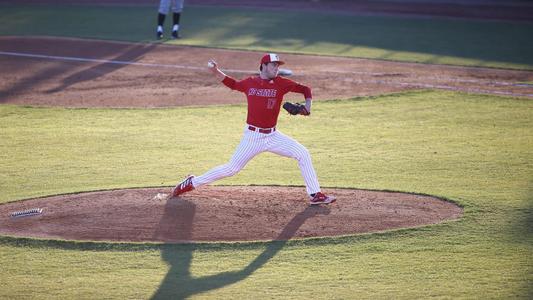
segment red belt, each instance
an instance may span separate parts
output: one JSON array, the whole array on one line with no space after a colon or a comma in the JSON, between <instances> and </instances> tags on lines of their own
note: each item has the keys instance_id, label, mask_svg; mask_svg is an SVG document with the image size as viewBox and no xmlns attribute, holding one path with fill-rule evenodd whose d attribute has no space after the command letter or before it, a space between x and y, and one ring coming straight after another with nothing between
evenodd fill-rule
<instances>
[{"instance_id":1,"label":"red belt","mask_svg":"<svg viewBox=\"0 0 533 300\"><path fill-rule=\"evenodd\" d=\"M264 129L262 128L258 128L250 125L249 127L248 125L248 129L252 131L258 131L259 133L268 134L276 131L276 127Z\"/></svg>"}]
</instances>

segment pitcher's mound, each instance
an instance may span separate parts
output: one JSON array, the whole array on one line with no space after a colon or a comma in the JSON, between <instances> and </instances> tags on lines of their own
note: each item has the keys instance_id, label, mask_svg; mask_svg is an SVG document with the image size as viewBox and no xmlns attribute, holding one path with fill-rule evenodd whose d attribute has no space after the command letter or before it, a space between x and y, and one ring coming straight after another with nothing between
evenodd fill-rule
<instances>
[{"instance_id":1,"label":"pitcher's mound","mask_svg":"<svg viewBox=\"0 0 533 300\"><path fill-rule=\"evenodd\" d=\"M462 215L462 209L454 204L434 197L401 193L345 189L324 189L325 193L337 196L337 203L310 207L304 187L242 186L207 186L178 197L166 199L161 195L170 193L170 188L132 189L92 192L33 199L0 205L0 234L4 235L73 240L153 242L247 241L258 240L286 240L294 238L332 236L381 231L389 229L420 226L458 218ZM42 214L24 217L11 217L11 212L41 208Z\"/></svg>"}]
</instances>

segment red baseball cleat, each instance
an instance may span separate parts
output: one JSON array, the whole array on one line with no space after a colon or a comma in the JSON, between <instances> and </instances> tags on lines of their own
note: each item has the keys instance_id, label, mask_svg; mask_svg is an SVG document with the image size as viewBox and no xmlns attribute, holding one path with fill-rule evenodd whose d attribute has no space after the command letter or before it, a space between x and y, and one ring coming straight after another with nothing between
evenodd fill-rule
<instances>
[{"instance_id":1,"label":"red baseball cleat","mask_svg":"<svg viewBox=\"0 0 533 300\"><path fill-rule=\"evenodd\" d=\"M336 201L336 198L332 196L327 196L321 192L317 192L314 197L310 200L310 203L311 205L328 204L332 203Z\"/></svg>"},{"instance_id":2,"label":"red baseball cleat","mask_svg":"<svg viewBox=\"0 0 533 300\"><path fill-rule=\"evenodd\" d=\"M186 179L176 185L173 189L171 193L171 197L177 197L177 196L186 192L188 192L194 189L192 182L193 175L189 175Z\"/></svg>"}]
</instances>

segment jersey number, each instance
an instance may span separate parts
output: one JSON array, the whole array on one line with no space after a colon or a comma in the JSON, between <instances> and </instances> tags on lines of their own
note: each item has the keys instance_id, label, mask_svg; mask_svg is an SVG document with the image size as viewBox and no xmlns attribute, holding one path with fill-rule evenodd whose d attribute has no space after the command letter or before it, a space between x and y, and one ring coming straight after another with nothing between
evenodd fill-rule
<instances>
[{"instance_id":1,"label":"jersey number","mask_svg":"<svg viewBox=\"0 0 533 300\"><path fill-rule=\"evenodd\" d=\"M273 109L276 103L276 100L278 99L274 98L268 98L267 107L267 109Z\"/></svg>"}]
</instances>

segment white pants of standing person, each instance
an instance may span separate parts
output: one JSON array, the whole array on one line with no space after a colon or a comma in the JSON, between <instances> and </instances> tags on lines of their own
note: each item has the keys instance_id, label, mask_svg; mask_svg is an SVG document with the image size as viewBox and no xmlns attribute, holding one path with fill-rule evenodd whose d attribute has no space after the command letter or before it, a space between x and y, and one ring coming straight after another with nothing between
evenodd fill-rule
<instances>
[{"instance_id":1,"label":"white pants of standing person","mask_svg":"<svg viewBox=\"0 0 533 300\"><path fill-rule=\"evenodd\" d=\"M171 9L173 13L181 13L183 10L184 0L160 0L159 10L159 14L160 13L165 15L168 14Z\"/></svg>"}]
</instances>

